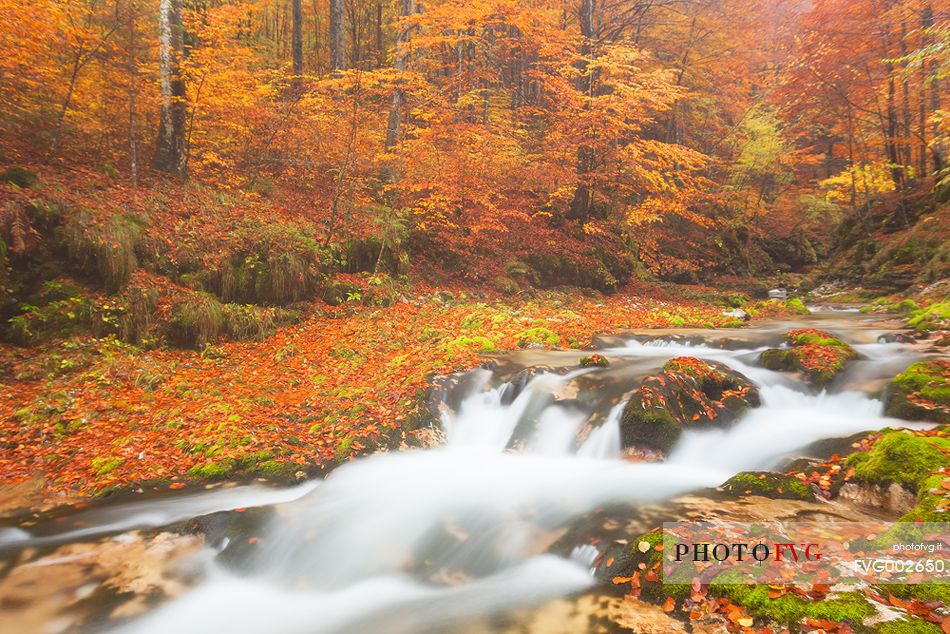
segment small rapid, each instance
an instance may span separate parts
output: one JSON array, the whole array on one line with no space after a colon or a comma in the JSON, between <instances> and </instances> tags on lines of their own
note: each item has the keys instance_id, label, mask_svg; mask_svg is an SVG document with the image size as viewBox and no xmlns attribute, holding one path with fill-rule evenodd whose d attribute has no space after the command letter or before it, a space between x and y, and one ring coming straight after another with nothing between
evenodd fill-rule
<instances>
[{"instance_id":1,"label":"small rapid","mask_svg":"<svg viewBox=\"0 0 950 634\"><path fill-rule=\"evenodd\" d=\"M573 520L608 503L652 503L700 488L717 486L739 471L773 467L816 441L902 423L884 417L882 402L853 386L915 359L902 344L861 344L862 365L829 391L816 392L795 377L756 366L763 345L729 348L671 340L637 341L599 351L611 360L611 367L540 373L516 384L482 368L471 372L455 410L443 411L444 444L436 448L374 455L340 466L318 487L312 484L285 491L270 501L245 488L231 497L207 495L153 509L126 505L57 540L154 525L180 517L248 505L247 499L282 504L259 536L258 548L238 570L208 561L204 580L187 594L121 627L122 632L201 632L206 631L308 633L376 632L393 633L445 632L470 619L504 612L575 592L592 583L589 569L598 552L594 546L579 548L568 559L546 554L548 547ZM609 379L632 390L638 383L628 377L646 375L677 355L720 361L759 385L762 403L727 430L686 431L665 462L633 462L622 459L621 432L624 397L605 400L575 398ZM31 538L10 533L7 539L29 542Z\"/></svg>"}]
</instances>

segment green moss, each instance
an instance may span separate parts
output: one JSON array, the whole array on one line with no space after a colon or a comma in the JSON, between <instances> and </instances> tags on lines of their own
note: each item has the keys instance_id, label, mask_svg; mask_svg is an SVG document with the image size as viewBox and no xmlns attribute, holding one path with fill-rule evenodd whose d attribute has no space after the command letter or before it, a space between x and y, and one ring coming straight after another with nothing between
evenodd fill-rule
<instances>
[{"instance_id":1,"label":"green moss","mask_svg":"<svg viewBox=\"0 0 950 634\"><path fill-rule=\"evenodd\" d=\"M823 331L815 330L800 330L787 333L784 337L794 346L805 345L830 346L832 347L851 348L848 344Z\"/></svg>"},{"instance_id":2,"label":"green moss","mask_svg":"<svg viewBox=\"0 0 950 634\"><path fill-rule=\"evenodd\" d=\"M793 594L787 594L774 599L769 598L770 588L763 584L750 585L712 584L709 589L712 594L728 598L735 603L745 607L751 615L770 619L783 624L795 624L806 618L810 618L840 622L846 620L857 624L876 612L860 593L842 593L834 597L815 601L810 601Z\"/></svg>"},{"instance_id":3,"label":"green moss","mask_svg":"<svg viewBox=\"0 0 950 634\"><path fill-rule=\"evenodd\" d=\"M888 388L886 414L890 416L907 419L930 420L937 422L950 423L950 386L946 377L950 370L950 362L942 361L923 361L912 364L892 380ZM922 407L910 399L912 396L922 398L932 402L936 407Z\"/></svg>"},{"instance_id":4,"label":"green moss","mask_svg":"<svg viewBox=\"0 0 950 634\"><path fill-rule=\"evenodd\" d=\"M945 496L931 493L932 490L942 491L941 484L947 477L942 474L937 474L924 479L918 483L918 500L916 506L899 519L901 523L909 523L912 528L919 522L934 523L946 522L948 517L947 513L949 500ZM902 524L895 524L891 531L902 530L907 528Z\"/></svg>"},{"instance_id":5,"label":"green moss","mask_svg":"<svg viewBox=\"0 0 950 634\"><path fill-rule=\"evenodd\" d=\"M96 457L91 462L91 469L96 477L100 477L106 475L117 468L124 464L125 460L124 458L112 456Z\"/></svg>"},{"instance_id":6,"label":"green moss","mask_svg":"<svg viewBox=\"0 0 950 634\"><path fill-rule=\"evenodd\" d=\"M846 466L854 469L853 480L881 484L888 484L896 482L916 491L921 482L939 467L947 465L950 460L945 452L950 450L950 440L942 438L917 436L903 431L893 431L887 433L875 443L869 451L853 454L846 459Z\"/></svg>"},{"instance_id":7,"label":"green moss","mask_svg":"<svg viewBox=\"0 0 950 634\"><path fill-rule=\"evenodd\" d=\"M490 353L498 351L497 345L492 341L486 337L482 336L471 336L473 337L462 336L445 344L448 349L461 348L476 349L482 352Z\"/></svg>"},{"instance_id":8,"label":"green moss","mask_svg":"<svg viewBox=\"0 0 950 634\"><path fill-rule=\"evenodd\" d=\"M897 312L905 314L912 314L921 310L921 307L914 301L909 299L905 299L897 302L888 304L886 308L888 311Z\"/></svg>"},{"instance_id":9,"label":"green moss","mask_svg":"<svg viewBox=\"0 0 950 634\"><path fill-rule=\"evenodd\" d=\"M664 550L657 550L658 546L670 547L669 543L664 545L664 532L659 528L631 539L630 554L629 572L655 569L662 575L661 568L656 568L657 564L662 562ZM641 577L641 597L658 601L663 601L666 597L683 598L689 596L690 590L689 584L663 583L662 577L656 582L649 582ZM644 553L640 551L640 542L645 542L652 547Z\"/></svg>"},{"instance_id":10,"label":"green moss","mask_svg":"<svg viewBox=\"0 0 950 634\"><path fill-rule=\"evenodd\" d=\"M798 298L790 298L785 303L785 307L791 312L797 314L808 314L809 312L807 308L803 302Z\"/></svg>"},{"instance_id":11,"label":"green moss","mask_svg":"<svg viewBox=\"0 0 950 634\"><path fill-rule=\"evenodd\" d=\"M792 347L788 349L769 349L760 354L759 361L762 366L777 371L799 371L809 382L819 385L828 383L843 369L845 361L856 358L858 353L849 345L826 332L813 329L800 329L787 332L784 337Z\"/></svg>"},{"instance_id":12,"label":"green moss","mask_svg":"<svg viewBox=\"0 0 950 634\"><path fill-rule=\"evenodd\" d=\"M724 491L739 495L758 495L774 499L814 500L815 496L812 490L805 484L796 478L790 476L768 472L742 472L727 480L721 487Z\"/></svg>"},{"instance_id":13,"label":"green moss","mask_svg":"<svg viewBox=\"0 0 950 634\"><path fill-rule=\"evenodd\" d=\"M759 362L761 366L767 369L775 371L792 371L797 365L795 357L790 350L782 349L767 349L760 354L759 358Z\"/></svg>"},{"instance_id":14,"label":"green moss","mask_svg":"<svg viewBox=\"0 0 950 634\"><path fill-rule=\"evenodd\" d=\"M270 478L284 478L288 477L294 473L297 467L292 463L286 462L279 460L266 460L256 464L253 470L262 476Z\"/></svg>"},{"instance_id":15,"label":"green moss","mask_svg":"<svg viewBox=\"0 0 950 634\"><path fill-rule=\"evenodd\" d=\"M536 327L519 333L515 336L518 343L519 347L525 347L532 343L550 346L558 346L561 342L560 336L548 329L541 327Z\"/></svg>"},{"instance_id":16,"label":"green moss","mask_svg":"<svg viewBox=\"0 0 950 634\"><path fill-rule=\"evenodd\" d=\"M315 226L306 222L246 217L235 222L235 226L224 236L215 230L216 239L208 240L208 216L197 214L175 227L175 249L164 258L175 274L192 288L209 290L226 303L269 305L283 305L311 298L319 293L325 294L330 301L337 303L346 299L346 290L334 288L327 283L327 276L336 264L330 251L324 248Z\"/></svg>"},{"instance_id":17,"label":"green moss","mask_svg":"<svg viewBox=\"0 0 950 634\"><path fill-rule=\"evenodd\" d=\"M226 460L208 462L200 465L196 465L189 469L188 473L189 477L201 479L220 479L226 477L233 472L236 465L234 460L228 459Z\"/></svg>"},{"instance_id":18,"label":"green moss","mask_svg":"<svg viewBox=\"0 0 950 634\"><path fill-rule=\"evenodd\" d=\"M660 374L645 378L640 388L635 391L625 407L621 420L621 435L624 446L644 446L667 452L674 446L684 426L725 426L735 420L751 406L760 405L759 390L744 377L718 362L706 361L692 357L678 357L668 361Z\"/></svg>"},{"instance_id":19,"label":"green moss","mask_svg":"<svg viewBox=\"0 0 950 634\"><path fill-rule=\"evenodd\" d=\"M623 446L644 446L667 452L671 450L682 433L682 429L670 412L665 409L659 408L644 409L643 405L640 399L635 396L628 403L623 412L621 426Z\"/></svg>"},{"instance_id":20,"label":"green moss","mask_svg":"<svg viewBox=\"0 0 950 634\"><path fill-rule=\"evenodd\" d=\"M335 460L340 464L345 463L350 456L353 440L353 436L347 436L340 440L335 449Z\"/></svg>"},{"instance_id":21,"label":"green moss","mask_svg":"<svg viewBox=\"0 0 950 634\"><path fill-rule=\"evenodd\" d=\"M687 322L682 316L673 316L669 317L668 322L670 327L684 327Z\"/></svg>"},{"instance_id":22,"label":"green moss","mask_svg":"<svg viewBox=\"0 0 950 634\"><path fill-rule=\"evenodd\" d=\"M938 330L947 328L950 323L950 300L946 300L941 302L935 303L913 312L907 322L909 326L922 331Z\"/></svg>"},{"instance_id":23,"label":"green moss","mask_svg":"<svg viewBox=\"0 0 950 634\"><path fill-rule=\"evenodd\" d=\"M942 583L936 583L934 584L890 584L880 587L879 591L885 594L892 594L897 597L907 599L915 599L926 602L931 602L938 601L942 603L946 606L950 607L950 584Z\"/></svg>"}]
</instances>

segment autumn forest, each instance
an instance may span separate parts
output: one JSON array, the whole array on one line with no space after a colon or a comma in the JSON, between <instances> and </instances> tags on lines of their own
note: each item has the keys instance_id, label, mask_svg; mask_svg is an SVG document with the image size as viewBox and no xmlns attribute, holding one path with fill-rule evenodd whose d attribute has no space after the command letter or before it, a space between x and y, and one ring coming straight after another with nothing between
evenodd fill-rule
<instances>
[{"instance_id":1,"label":"autumn forest","mask_svg":"<svg viewBox=\"0 0 950 634\"><path fill-rule=\"evenodd\" d=\"M950 594L927 578L840 586L822 570L805 584L756 578L755 585L665 581L663 522L712 517L747 523L762 519L917 522L950 540L942 514L950 506L950 264L950 3L928 0L0 0L0 630L22 631L526 632L886 632L892 634L950 632ZM200 573L178 574L210 550ZM361 590L357 608L342 598Z\"/></svg>"}]
</instances>

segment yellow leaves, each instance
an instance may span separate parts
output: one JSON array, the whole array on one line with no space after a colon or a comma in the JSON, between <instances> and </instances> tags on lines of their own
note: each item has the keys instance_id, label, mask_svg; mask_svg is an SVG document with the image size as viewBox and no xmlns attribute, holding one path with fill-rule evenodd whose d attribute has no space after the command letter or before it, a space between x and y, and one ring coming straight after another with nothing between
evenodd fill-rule
<instances>
[{"instance_id":1,"label":"yellow leaves","mask_svg":"<svg viewBox=\"0 0 950 634\"><path fill-rule=\"evenodd\" d=\"M661 200L651 198L638 205L628 207L625 216L626 223L632 227L655 223L659 221L664 217L665 206Z\"/></svg>"},{"instance_id":2,"label":"yellow leaves","mask_svg":"<svg viewBox=\"0 0 950 634\"><path fill-rule=\"evenodd\" d=\"M583 225L583 231L585 235L592 236L603 236L608 235L607 231L593 222L588 222Z\"/></svg>"},{"instance_id":3,"label":"yellow leaves","mask_svg":"<svg viewBox=\"0 0 950 634\"><path fill-rule=\"evenodd\" d=\"M820 181L819 185L825 192L826 200L833 202L846 203L850 202L852 187L857 196L862 200L866 197L876 197L895 190L895 185L891 175L890 167L884 163L880 162L871 164L857 165L830 178Z\"/></svg>"}]
</instances>

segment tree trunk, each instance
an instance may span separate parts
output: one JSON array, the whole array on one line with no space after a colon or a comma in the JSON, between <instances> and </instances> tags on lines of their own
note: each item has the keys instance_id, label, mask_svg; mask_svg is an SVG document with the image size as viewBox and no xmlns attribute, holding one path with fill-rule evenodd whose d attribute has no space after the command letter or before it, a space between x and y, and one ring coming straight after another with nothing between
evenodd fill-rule
<instances>
[{"instance_id":1,"label":"tree trunk","mask_svg":"<svg viewBox=\"0 0 950 634\"><path fill-rule=\"evenodd\" d=\"M907 179L914 164L911 137L912 133L911 128L912 115L911 111L909 74L905 66L901 72L902 117L901 144L903 151L904 178ZM902 59L907 57L907 46L906 42L907 34L906 22L902 19L900 30L900 50Z\"/></svg>"},{"instance_id":2,"label":"tree trunk","mask_svg":"<svg viewBox=\"0 0 950 634\"><path fill-rule=\"evenodd\" d=\"M385 149L387 153L394 149L400 137L402 114L405 97L403 89L398 86L393 92L387 125L387 131L385 143ZM411 28L407 25L402 25L396 37L395 68L398 73L404 73L408 67L410 50L409 45L411 34ZM415 0L400 0L400 17L405 18L411 16L416 12ZM390 181L393 173L389 173Z\"/></svg>"},{"instance_id":3,"label":"tree trunk","mask_svg":"<svg viewBox=\"0 0 950 634\"><path fill-rule=\"evenodd\" d=\"M566 217L583 221L587 219L593 200L593 192L590 180L594 162L594 148L582 141L577 150L575 166L577 181L575 192ZM588 60L593 53L593 45L595 30L595 8L596 0L581 0L579 11L579 22L582 38L581 51L578 67L580 71L577 82L577 89L586 95L588 99L593 98L594 84L593 72L588 72L589 66ZM589 107L586 103L584 109Z\"/></svg>"},{"instance_id":4,"label":"tree trunk","mask_svg":"<svg viewBox=\"0 0 950 634\"><path fill-rule=\"evenodd\" d=\"M937 123L934 121L932 129L932 139L931 152L934 164L934 172L940 172L946 164L946 148L940 139ZM940 109L940 88L938 76L938 64L935 59L931 59L929 65L930 103L929 103L931 114ZM933 7L928 4L923 11L922 24L925 29L930 29L934 27Z\"/></svg>"},{"instance_id":5,"label":"tree trunk","mask_svg":"<svg viewBox=\"0 0 950 634\"><path fill-rule=\"evenodd\" d=\"M156 169L184 178L187 174L185 156L185 138L186 104L185 84L180 72L180 65L184 50L181 8L181 0L161 0L159 16L160 64L161 107L159 135L153 165Z\"/></svg>"},{"instance_id":6,"label":"tree trunk","mask_svg":"<svg viewBox=\"0 0 950 634\"><path fill-rule=\"evenodd\" d=\"M338 71L346 69L345 46L345 9L344 0L330 0L330 18L329 29L331 70Z\"/></svg>"},{"instance_id":7,"label":"tree trunk","mask_svg":"<svg viewBox=\"0 0 950 634\"><path fill-rule=\"evenodd\" d=\"M295 91L299 91L302 82L303 66L303 42L302 25L303 21L302 8L302 0L292 0L292 62L293 84Z\"/></svg>"},{"instance_id":8,"label":"tree trunk","mask_svg":"<svg viewBox=\"0 0 950 634\"><path fill-rule=\"evenodd\" d=\"M921 177L927 177L928 158L927 105L928 76L926 65L922 64L920 71L920 78L918 104L918 127L919 149L919 169ZM921 41L921 46L926 46L928 42L925 34Z\"/></svg>"},{"instance_id":9,"label":"tree trunk","mask_svg":"<svg viewBox=\"0 0 950 634\"><path fill-rule=\"evenodd\" d=\"M901 168L898 141L898 126L896 104L896 89L893 62L886 63L887 81L886 134L885 144L890 164L892 178L898 190L903 189L903 172Z\"/></svg>"},{"instance_id":10,"label":"tree trunk","mask_svg":"<svg viewBox=\"0 0 950 634\"><path fill-rule=\"evenodd\" d=\"M137 8L134 2L130 2L128 6L129 50L129 112L128 139L130 162L130 175L133 188L138 186L138 163L136 133L136 111L137 91L136 82L137 68L135 42L135 24Z\"/></svg>"},{"instance_id":11,"label":"tree trunk","mask_svg":"<svg viewBox=\"0 0 950 634\"><path fill-rule=\"evenodd\" d=\"M385 52L383 42L383 5L381 1L377 1L376 6L375 42L376 62L376 67L378 68L383 66L385 59Z\"/></svg>"}]
</instances>

